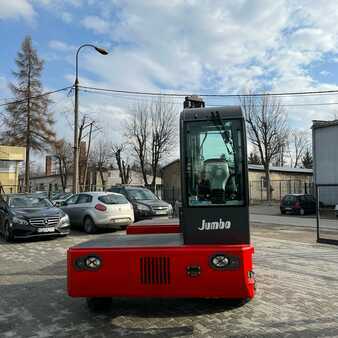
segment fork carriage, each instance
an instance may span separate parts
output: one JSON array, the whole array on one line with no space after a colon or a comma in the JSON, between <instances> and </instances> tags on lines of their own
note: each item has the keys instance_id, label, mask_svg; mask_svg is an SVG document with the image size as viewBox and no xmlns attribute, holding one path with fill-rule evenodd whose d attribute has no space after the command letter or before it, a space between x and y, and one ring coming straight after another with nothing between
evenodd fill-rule
<instances>
[{"instance_id":1,"label":"fork carriage","mask_svg":"<svg viewBox=\"0 0 338 338\"><path fill-rule=\"evenodd\" d=\"M252 260L254 249L250 242L248 199L248 178L245 127L245 123L240 107L233 106L214 108L195 107L184 109L180 117L181 184L182 188L182 207L179 221L170 220L166 222L154 220L133 224L128 227L126 236L115 236L91 241L74 246L68 250L68 294L73 297L86 297L94 301L104 301L113 297L184 297L238 299L249 299L253 297L255 283Z\"/></svg>"}]
</instances>

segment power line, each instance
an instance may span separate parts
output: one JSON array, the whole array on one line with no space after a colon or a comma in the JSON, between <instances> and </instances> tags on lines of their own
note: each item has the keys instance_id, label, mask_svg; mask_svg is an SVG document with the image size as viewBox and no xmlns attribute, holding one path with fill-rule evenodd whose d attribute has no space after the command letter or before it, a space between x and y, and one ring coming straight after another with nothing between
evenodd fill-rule
<instances>
[{"instance_id":1,"label":"power line","mask_svg":"<svg viewBox=\"0 0 338 338\"><path fill-rule=\"evenodd\" d=\"M127 100L135 102L142 101L149 101L149 98L146 97L146 95L142 95L141 98L138 98L129 94L124 96L119 93L110 93L92 90L84 89L83 88L82 92L89 93L91 93L99 95L110 96L119 99ZM287 104L281 104L278 106L283 107L296 107L317 106L323 106L338 105L338 102L323 102L321 103L299 103L291 104L293 103ZM182 104L181 100L180 102L169 101L167 102L162 102L164 103L182 105ZM208 107L219 107L220 105L221 104L215 105L217 104L208 104ZM255 104L255 106L263 106L260 104Z\"/></svg>"},{"instance_id":2,"label":"power line","mask_svg":"<svg viewBox=\"0 0 338 338\"><path fill-rule=\"evenodd\" d=\"M27 97L23 99L19 100L17 100L0 104L0 107L5 106L7 106L13 104L19 104L25 102L29 99L35 99L49 95L59 92L67 90L73 87L74 86L69 86L56 90L47 92L34 96Z\"/></svg>"},{"instance_id":3,"label":"power line","mask_svg":"<svg viewBox=\"0 0 338 338\"><path fill-rule=\"evenodd\" d=\"M314 91L287 92L273 93L263 93L241 94L194 94L199 96L206 97L250 97L273 96L286 96L313 95L334 94L338 94L338 89L336 90ZM193 94L171 93L151 92L137 91L124 90L120 90L105 88L85 86L79 86L79 88L87 89L95 91L109 92L127 94L137 95L158 96L181 97L189 96Z\"/></svg>"}]
</instances>

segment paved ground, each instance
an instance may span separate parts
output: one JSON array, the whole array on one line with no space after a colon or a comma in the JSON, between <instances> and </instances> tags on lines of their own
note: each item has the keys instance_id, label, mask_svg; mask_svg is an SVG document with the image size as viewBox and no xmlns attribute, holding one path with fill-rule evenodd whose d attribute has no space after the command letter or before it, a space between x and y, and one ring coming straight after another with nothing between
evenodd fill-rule
<instances>
[{"instance_id":1,"label":"paved ground","mask_svg":"<svg viewBox=\"0 0 338 338\"><path fill-rule=\"evenodd\" d=\"M9 244L0 241L0 337L179 337L287 337L338 337L338 246L321 245L315 244L313 230L308 228L281 226L260 224L252 227L253 233L252 238L256 249L255 258L255 269L257 274L258 288L256 296L252 301L240 307L224 301L214 300L133 300L121 299L115 300L113 308L103 313L97 314L90 313L82 299L71 299L66 294L66 277L65 252L68 247L94 237L75 232L66 238ZM107 233L94 236L114 236L120 233Z\"/></svg>"}]
</instances>

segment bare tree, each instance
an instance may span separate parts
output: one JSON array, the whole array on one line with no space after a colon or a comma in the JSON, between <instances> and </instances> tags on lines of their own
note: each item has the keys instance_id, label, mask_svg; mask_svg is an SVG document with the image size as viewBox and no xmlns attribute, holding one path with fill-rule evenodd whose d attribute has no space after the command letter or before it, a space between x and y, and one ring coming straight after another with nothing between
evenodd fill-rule
<instances>
[{"instance_id":1,"label":"bare tree","mask_svg":"<svg viewBox=\"0 0 338 338\"><path fill-rule=\"evenodd\" d=\"M308 147L309 143L308 133L304 131L294 130L293 129L290 133L288 141L288 150L292 167L296 168L297 167L301 164L301 160L305 152Z\"/></svg>"},{"instance_id":2,"label":"bare tree","mask_svg":"<svg viewBox=\"0 0 338 338\"><path fill-rule=\"evenodd\" d=\"M130 171L131 169L130 164L127 163L125 159L122 158L122 154L124 153L126 149L126 145L124 144L113 144L112 147L112 151L116 161L118 167L121 180L121 184L127 184L131 183L131 178Z\"/></svg>"},{"instance_id":3,"label":"bare tree","mask_svg":"<svg viewBox=\"0 0 338 338\"><path fill-rule=\"evenodd\" d=\"M126 135L138 160L142 173L145 186L150 186L154 190L161 160L166 156L169 156L175 145L175 137L177 134L177 115L173 102L163 102L161 97L147 104L138 104L133 112L132 119L127 125L127 131ZM148 182L147 174L150 172L152 176L151 182Z\"/></svg>"},{"instance_id":4,"label":"bare tree","mask_svg":"<svg viewBox=\"0 0 338 338\"><path fill-rule=\"evenodd\" d=\"M109 145L102 140L101 140L96 144L94 145L92 153L90 155L90 161L93 167L98 170L99 173L102 186L102 189L105 190L106 186L106 180L104 174L111 162L110 149Z\"/></svg>"},{"instance_id":5,"label":"bare tree","mask_svg":"<svg viewBox=\"0 0 338 338\"><path fill-rule=\"evenodd\" d=\"M68 178L71 174L73 167L73 151L72 144L68 142L63 139L56 141L53 146L55 155L57 157L58 161L59 169L59 173L61 181L63 191L65 191L67 187L68 182Z\"/></svg>"},{"instance_id":6,"label":"bare tree","mask_svg":"<svg viewBox=\"0 0 338 338\"><path fill-rule=\"evenodd\" d=\"M267 201L271 200L270 167L271 161L278 155L282 148L285 145L288 133L287 121L287 117L285 113L282 109L279 101L274 97L267 95L258 97L254 96L241 96L240 100L245 116L248 128L248 138L251 143L259 149L260 159L265 171L265 180L267 191Z\"/></svg>"},{"instance_id":7,"label":"bare tree","mask_svg":"<svg viewBox=\"0 0 338 338\"><path fill-rule=\"evenodd\" d=\"M150 136L149 135L150 132L148 123L149 117L148 105L144 104L138 103L134 108L133 116L126 126L126 135L125 135L135 154L140 166L143 178L144 184L148 186L147 172L148 154L148 144Z\"/></svg>"},{"instance_id":8,"label":"bare tree","mask_svg":"<svg viewBox=\"0 0 338 338\"><path fill-rule=\"evenodd\" d=\"M159 169L159 164L162 159L166 156L170 154L173 149L175 145L175 135L177 135L177 116L175 108L173 103L164 103L160 97L158 100L152 102L150 107L151 125L151 150L150 157L151 161L152 177L151 187L154 192L155 190L156 183L156 179Z\"/></svg>"}]
</instances>

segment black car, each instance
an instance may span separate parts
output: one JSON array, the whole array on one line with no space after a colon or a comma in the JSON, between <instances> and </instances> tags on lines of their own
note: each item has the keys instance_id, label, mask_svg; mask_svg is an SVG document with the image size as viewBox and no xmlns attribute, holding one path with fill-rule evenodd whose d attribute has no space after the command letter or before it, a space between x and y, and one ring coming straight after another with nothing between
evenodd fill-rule
<instances>
[{"instance_id":1,"label":"black car","mask_svg":"<svg viewBox=\"0 0 338 338\"><path fill-rule=\"evenodd\" d=\"M61 209L54 207L52 203L47 199L33 194L13 194L0 197L0 233L4 236L5 240L10 241L16 238L24 238L42 236L50 236L65 235L69 234L70 229L69 218Z\"/></svg>"},{"instance_id":2,"label":"black car","mask_svg":"<svg viewBox=\"0 0 338 338\"><path fill-rule=\"evenodd\" d=\"M115 186L111 187L108 191L122 194L133 204L135 220L139 220L144 219L162 216L171 216L173 211L171 204L159 199L155 194L148 189L143 187L133 186L123 185L125 186Z\"/></svg>"},{"instance_id":3,"label":"black car","mask_svg":"<svg viewBox=\"0 0 338 338\"><path fill-rule=\"evenodd\" d=\"M280 204L280 210L282 214L291 213L300 214L298 215L311 214L316 213L316 202L313 196L312 195L304 194L288 194L283 197L283 198Z\"/></svg>"}]
</instances>

